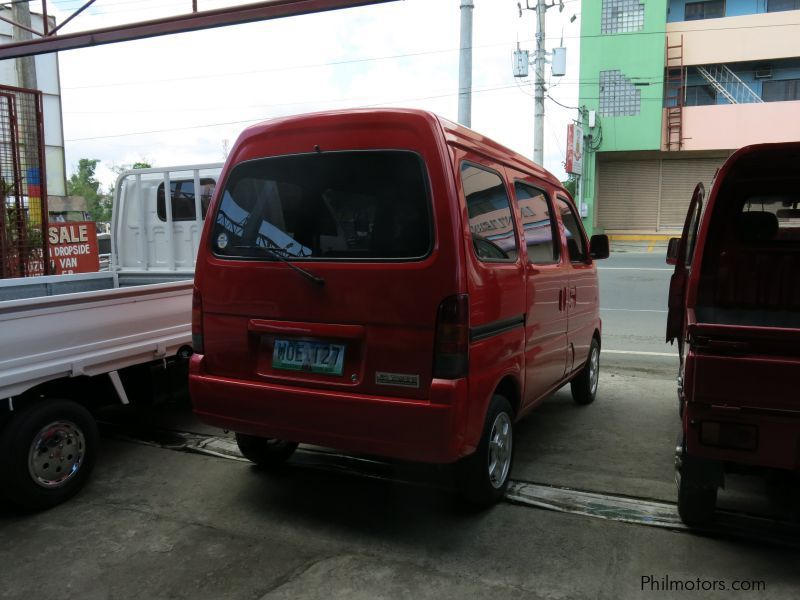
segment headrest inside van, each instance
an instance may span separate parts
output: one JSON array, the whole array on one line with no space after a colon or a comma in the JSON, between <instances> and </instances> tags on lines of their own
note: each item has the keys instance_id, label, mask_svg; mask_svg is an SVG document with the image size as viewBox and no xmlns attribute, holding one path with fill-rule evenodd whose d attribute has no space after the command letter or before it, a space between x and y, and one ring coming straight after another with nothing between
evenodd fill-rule
<instances>
[{"instance_id":1,"label":"headrest inside van","mask_svg":"<svg viewBox=\"0 0 800 600\"><path fill-rule=\"evenodd\" d=\"M741 241L748 242L759 242L773 240L778 230L778 220L775 214L769 212L755 211L741 213L738 222L738 236Z\"/></svg>"}]
</instances>

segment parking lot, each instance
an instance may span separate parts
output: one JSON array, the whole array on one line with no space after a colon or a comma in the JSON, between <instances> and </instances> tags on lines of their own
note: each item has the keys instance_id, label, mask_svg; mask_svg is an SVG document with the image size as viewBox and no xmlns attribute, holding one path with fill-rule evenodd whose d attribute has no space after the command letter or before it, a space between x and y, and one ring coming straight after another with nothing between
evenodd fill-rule
<instances>
[{"instance_id":1,"label":"parking lot","mask_svg":"<svg viewBox=\"0 0 800 600\"><path fill-rule=\"evenodd\" d=\"M102 450L92 481L76 499L41 514L25 515L0 507L0 535L10 543L0 545L0 598L514 598L795 597L798 584L798 484L787 478L732 477L720 495L718 524L713 531L688 532L676 517L673 457L679 425L675 387L676 349L663 343L666 293L670 275L660 250L649 253L618 253L601 265L601 308L604 330L600 391L594 405L576 406L566 388L556 393L518 427L516 458L508 502L478 513L459 506L450 494L451 473L447 469L377 462L363 457L350 457L306 447L279 474L265 474L232 453L229 435L196 423L186 405L169 405L148 409L118 409L104 415Z\"/></svg>"}]
</instances>

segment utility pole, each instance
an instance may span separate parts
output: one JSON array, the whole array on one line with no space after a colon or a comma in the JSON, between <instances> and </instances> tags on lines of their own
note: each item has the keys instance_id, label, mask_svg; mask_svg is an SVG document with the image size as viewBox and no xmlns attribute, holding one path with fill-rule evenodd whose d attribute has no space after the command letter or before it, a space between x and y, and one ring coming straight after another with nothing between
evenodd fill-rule
<instances>
[{"instance_id":1,"label":"utility pole","mask_svg":"<svg viewBox=\"0 0 800 600\"><path fill-rule=\"evenodd\" d=\"M536 11L536 48L534 56L534 98L535 102L534 117L534 136L533 159L538 165L543 165L545 98L545 66L547 53L545 47L546 36L545 31L546 11L551 8L558 7L560 12L564 10L564 0L551 0L549 5L546 0L534 0L535 6L530 6L531 0L525 0L525 5L518 1L519 16L522 17L524 10ZM520 49L518 42L514 57L514 77L528 77L528 52ZM560 58L559 62L562 68L560 73L552 73L557 76L563 75L563 67L565 63L565 49L559 47L560 53L554 54Z\"/></svg>"},{"instance_id":2,"label":"utility pole","mask_svg":"<svg viewBox=\"0 0 800 600\"><path fill-rule=\"evenodd\" d=\"M545 19L547 7L545 0L537 0L536 15L537 19L536 34L536 50L534 59L535 81L534 100L535 98L533 161L539 165L543 165L544 125L545 105L544 107L545 85L544 79L545 71Z\"/></svg>"},{"instance_id":3,"label":"utility pole","mask_svg":"<svg viewBox=\"0 0 800 600\"><path fill-rule=\"evenodd\" d=\"M37 80L34 56L17 57L15 61L20 87L31 89L37 89ZM20 2L12 5L12 16L13 20L29 28L31 27L31 20L30 7L28 2ZM14 26L12 30L12 42L32 40L32 34L28 31L19 27Z\"/></svg>"},{"instance_id":4,"label":"utility pole","mask_svg":"<svg viewBox=\"0 0 800 600\"><path fill-rule=\"evenodd\" d=\"M474 4L472 0L460 0L461 23L460 38L459 83L459 94L458 117L459 123L467 127L471 127L471 99L472 77L472 29Z\"/></svg>"}]
</instances>

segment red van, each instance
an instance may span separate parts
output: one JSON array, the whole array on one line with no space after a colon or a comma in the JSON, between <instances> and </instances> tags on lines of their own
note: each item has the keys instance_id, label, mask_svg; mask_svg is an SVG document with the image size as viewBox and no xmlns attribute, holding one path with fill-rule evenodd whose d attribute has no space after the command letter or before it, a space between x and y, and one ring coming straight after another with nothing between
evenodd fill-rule
<instances>
[{"instance_id":1,"label":"red van","mask_svg":"<svg viewBox=\"0 0 800 600\"><path fill-rule=\"evenodd\" d=\"M595 259L608 256L608 238L596 235L589 244L572 200L559 181L536 164L470 130L419 110L349 110L277 119L245 130L230 153L204 228L196 267L190 388L196 414L206 422L235 432L243 455L263 466L285 461L301 442L385 457L442 464L459 462L463 494L476 503L491 503L503 496L512 462L514 423L550 393L570 381L577 402L591 403L597 391L601 327Z\"/></svg>"},{"instance_id":2,"label":"red van","mask_svg":"<svg viewBox=\"0 0 800 600\"><path fill-rule=\"evenodd\" d=\"M667 341L677 340L681 357L678 393L683 435L676 449L679 513L687 525L701 525L713 519L719 486L723 486L726 472L778 469L789 473L800 469L800 294L800 143L749 145L731 156L717 174L705 205L703 185L696 186L681 239L670 240L667 262L676 266L670 285Z\"/></svg>"}]
</instances>

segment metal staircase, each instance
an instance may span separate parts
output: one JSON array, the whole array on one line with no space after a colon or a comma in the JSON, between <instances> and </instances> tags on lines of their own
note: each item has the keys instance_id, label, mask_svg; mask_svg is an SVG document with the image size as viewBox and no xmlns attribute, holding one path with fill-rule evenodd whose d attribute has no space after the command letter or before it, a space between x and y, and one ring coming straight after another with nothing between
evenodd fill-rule
<instances>
[{"instance_id":1,"label":"metal staircase","mask_svg":"<svg viewBox=\"0 0 800 600\"><path fill-rule=\"evenodd\" d=\"M725 64L713 64L711 65L697 65L697 70L707 82L731 104L750 103L759 103L763 102L760 96L730 69Z\"/></svg>"},{"instance_id":2,"label":"metal staircase","mask_svg":"<svg viewBox=\"0 0 800 600\"><path fill-rule=\"evenodd\" d=\"M681 150L683 138L682 133L682 113L685 100L685 83L686 71L683 65L683 36L681 35L679 44L671 45L668 37L667 41L665 61L665 91L664 89L666 115L665 120L665 146L667 150Z\"/></svg>"}]
</instances>

